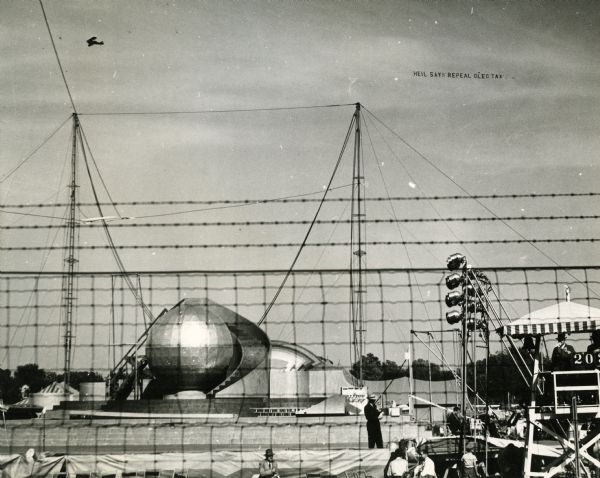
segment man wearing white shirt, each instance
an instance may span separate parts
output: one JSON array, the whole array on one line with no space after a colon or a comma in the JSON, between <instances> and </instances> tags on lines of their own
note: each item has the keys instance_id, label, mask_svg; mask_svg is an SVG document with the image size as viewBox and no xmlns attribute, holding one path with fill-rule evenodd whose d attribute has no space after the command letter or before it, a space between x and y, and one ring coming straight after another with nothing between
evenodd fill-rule
<instances>
[{"instance_id":1,"label":"man wearing white shirt","mask_svg":"<svg viewBox=\"0 0 600 478\"><path fill-rule=\"evenodd\" d=\"M435 464L428 455L427 450L422 450L419 459L419 465L415 468L414 477L417 478L437 478L435 470Z\"/></svg>"},{"instance_id":2,"label":"man wearing white shirt","mask_svg":"<svg viewBox=\"0 0 600 478\"><path fill-rule=\"evenodd\" d=\"M393 452L391 457L384 471L384 477L387 478L398 477L396 478L404 477L408 470L408 462L403 457L402 449L398 449Z\"/></svg>"}]
</instances>

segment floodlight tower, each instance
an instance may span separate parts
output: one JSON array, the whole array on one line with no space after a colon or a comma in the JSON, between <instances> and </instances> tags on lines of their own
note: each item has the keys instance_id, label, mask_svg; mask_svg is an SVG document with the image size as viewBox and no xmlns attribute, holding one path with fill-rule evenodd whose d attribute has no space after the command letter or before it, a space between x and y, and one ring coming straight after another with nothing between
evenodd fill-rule
<instances>
[{"instance_id":1,"label":"floodlight tower","mask_svg":"<svg viewBox=\"0 0 600 478\"><path fill-rule=\"evenodd\" d=\"M465 256L457 253L448 257L447 262L447 269L454 273L446 277L446 284L449 290L445 298L445 302L448 307L460 306L460 311L455 309L446 313L446 320L451 326L460 323L462 328L461 344L462 356L461 362L462 367L461 380L462 413L466 414L466 396L467 392L466 383L467 346L468 342L467 329L467 318L469 311L468 305L469 295L468 289L466 286L466 278L468 267L467 261ZM463 423L463 427L461 435L461 453L463 453L465 448L465 423ZM453 290L461 286L462 290Z\"/></svg>"},{"instance_id":2,"label":"floodlight tower","mask_svg":"<svg viewBox=\"0 0 600 478\"><path fill-rule=\"evenodd\" d=\"M462 352L462 370L461 374L462 410L466 416L467 395L468 391L467 378L467 369L469 340L471 336L472 342L473 384L472 390L477 400L476 363L476 330L484 333L485 346L489 351L489 332L487 322L487 311L484 305L485 291L477 277L481 274L470 267L465 256L457 253L447 257L447 268L453 273L446 277L446 285L449 290L445 298L445 302L448 307L460 306L459 310L454 309L446 313L446 320L451 325L461 324L462 332L461 342ZM465 421L463 425L461 444L461 451L464 451L467 422Z\"/></svg>"}]
</instances>

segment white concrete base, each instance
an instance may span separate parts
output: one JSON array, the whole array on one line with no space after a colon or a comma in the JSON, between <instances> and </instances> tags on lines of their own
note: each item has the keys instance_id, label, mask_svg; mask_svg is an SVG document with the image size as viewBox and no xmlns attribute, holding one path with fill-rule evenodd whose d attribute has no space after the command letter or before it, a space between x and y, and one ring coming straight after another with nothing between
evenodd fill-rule
<instances>
[{"instance_id":1,"label":"white concrete base","mask_svg":"<svg viewBox=\"0 0 600 478\"><path fill-rule=\"evenodd\" d=\"M189 391L184 391L173 394L165 395L163 398L166 400L183 400L202 399L206 399L206 394L200 391L194 390L187 390Z\"/></svg>"}]
</instances>

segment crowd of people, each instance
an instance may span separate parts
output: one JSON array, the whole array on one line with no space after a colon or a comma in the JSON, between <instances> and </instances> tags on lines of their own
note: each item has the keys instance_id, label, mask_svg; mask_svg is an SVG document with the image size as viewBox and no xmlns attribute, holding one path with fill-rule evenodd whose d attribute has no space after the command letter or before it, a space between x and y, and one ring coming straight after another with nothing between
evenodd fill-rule
<instances>
[{"instance_id":1,"label":"crowd of people","mask_svg":"<svg viewBox=\"0 0 600 478\"><path fill-rule=\"evenodd\" d=\"M384 469L384 478L436 478L435 465L425 449L418 451L414 440L402 440L390 444L390 458ZM364 408L364 413L367 423L368 444L369 448L383 448L383 442L380 423L383 413L377 403L378 397L370 393L367 398L367 403ZM480 465L473 453L473 444L469 443L462 457L458 467L461 477L470 478L483 476ZM456 405L446 418L448 427L451 434L460 437L469 432L467 421L461 412L461 408ZM495 436L499 436L498 425L498 419L489 408L479 417L484 428L483 432Z\"/></svg>"},{"instance_id":2,"label":"crowd of people","mask_svg":"<svg viewBox=\"0 0 600 478\"><path fill-rule=\"evenodd\" d=\"M410 440L403 440L390 443L390 457L384 469L384 478L437 478L435 465L425 448L417 449L415 442ZM491 408L487 407L485 411L477 416L482 427L482 433L491 437L505 437L518 439L524 437L526 418L526 403L516 410L508 420L501 421ZM384 448L380 422L383 414L378 405L378 398L371 393L364 408L368 437L368 448ZM479 462L474 452L474 443L470 442L465 446L465 450L455 467L456 476L463 478L477 478L486 476L484 464ZM557 337L557 343L553 350L551 357L551 371L572 370L575 351L573 347L567 343L567 334L559 333ZM471 434L471 425L462 413L461 408L456 406L445 416L449 434L459 437ZM587 348L588 353L598 354L600 359L600 330L595 330L590 337L591 344ZM261 477L270 478L270 476L261 473Z\"/></svg>"},{"instance_id":3,"label":"crowd of people","mask_svg":"<svg viewBox=\"0 0 600 478\"><path fill-rule=\"evenodd\" d=\"M413 440L404 440L394 446L389 459L384 468L384 478L437 478L434 461L428 456L426 449L417 453L416 444ZM277 463L274 458L274 451L270 448L265 451L264 459L259 464L258 478L279 478L279 468Z\"/></svg>"},{"instance_id":4,"label":"crowd of people","mask_svg":"<svg viewBox=\"0 0 600 478\"><path fill-rule=\"evenodd\" d=\"M394 441L389 444L390 452L389 460L384 466L382 478L439 478L436 472L436 465L429 455L429 450L425 447L418 448L415 439L404 439L399 441ZM457 464L453 468L456 476L462 478L481 478L486 476L484 464L479 461L474 453L474 445L472 441L466 444L465 451ZM270 448L265 451L264 459L259 462L258 478L280 478L278 465L274 458L274 451Z\"/></svg>"},{"instance_id":5,"label":"crowd of people","mask_svg":"<svg viewBox=\"0 0 600 478\"><path fill-rule=\"evenodd\" d=\"M397 445L392 447L392 449L389 460L384 469L384 478L437 478L434 461L430 458L426 449L418 451L414 440L402 440Z\"/></svg>"},{"instance_id":6,"label":"crowd of people","mask_svg":"<svg viewBox=\"0 0 600 478\"><path fill-rule=\"evenodd\" d=\"M390 443L390 457L384 468L383 478L437 478L434 461L430 457L426 448L418 449L414 440L402 440ZM524 428L526 404L519 409L515 410L503 428L505 432L501 433L500 420L490 408L478 416L483 428L482 432L492 437L506 436L514 438L523 438ZM384 446L380 423L383 413L378 404L378 398L371 393L367 398L367 403L364 408L369 448L380 448ZM474 452L474 442L469 442L454 469L457 477L466 478L479 478L487 475L483 463L479 462ZM551 357L551 371L573 370L574 348L567 343L567 334L559 333L557 337L557 344L554 348ZM460 407L456 406L447 414L446 421L450 434L461 438L471 432L469 424ZM279 478L279 471L272 449L266 449L265 456L259 466L259 478ZM600 354L600 329L590 335L591 344L586 348L588 353ZM507 434L512 431L514 436Z\"/></svg>"}]
</instances>

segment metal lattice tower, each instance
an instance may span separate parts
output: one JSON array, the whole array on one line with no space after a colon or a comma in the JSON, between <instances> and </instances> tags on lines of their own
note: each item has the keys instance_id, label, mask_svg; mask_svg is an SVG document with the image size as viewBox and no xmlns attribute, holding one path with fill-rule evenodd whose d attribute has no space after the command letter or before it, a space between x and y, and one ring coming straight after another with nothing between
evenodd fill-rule
<instances>
[{"instance_id":1,"label":"metal lattice tower","mask_svg":"<svg viewBox=\"0 0 600 478\"><path fill-rule=\"evenodd\" d=\"M366 214L364 198L365 194L364 167L362 160L361 127L361 105L357 102L354 117L355 136L354 145L352 192L351 219L351 255L350 264L351 318L353 353L353 363L359 363L358 379L363 380L362 359L364 354L365 332L365 326L366 280L365 276L366 262L366 224L365 220Z\"/></svg>"},{"instance_id":2,"label":"metal lattice tower","mask_svg":"<svg viewBox=\"0 0 600 478\"><path fill-rule=\"evenodd\" d=\"M73 306L76 299L74 294L75 288L75 267L78 261L77 256L76 242L78 223L76 215L77 211L77 138L79 131L79 122L77 114L73 114L72 150L71 153L71 176L69 198L69 208L66 231L66 255L64 260L66 264L63 275L62 284L62 307L64 315L65 324L64 345L64 375L65 393L68 393L70 382L70 376L72 352Z\"/></svg>"}]
</instances>

